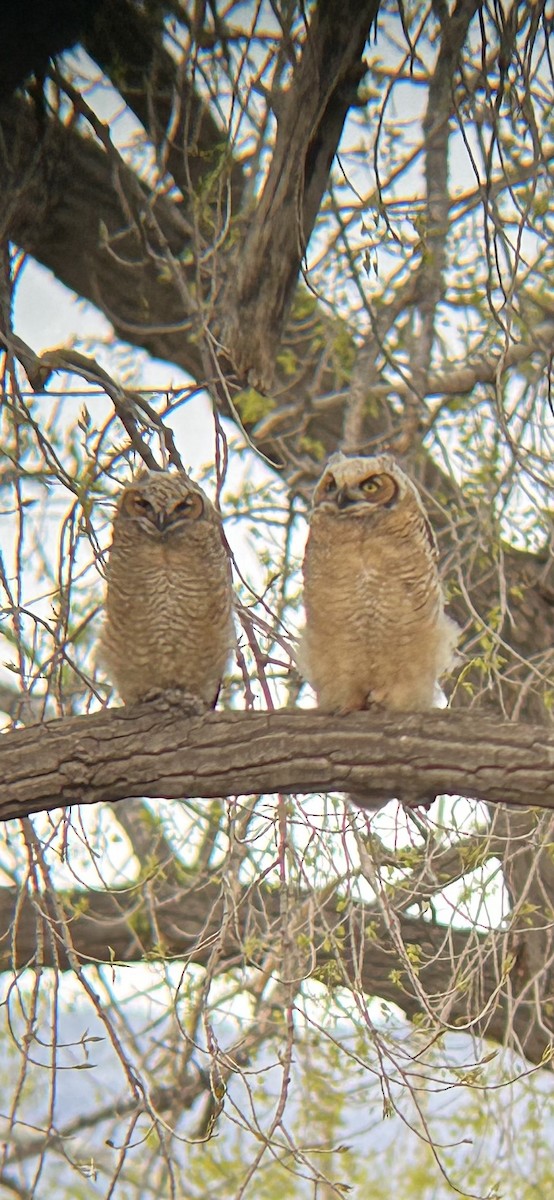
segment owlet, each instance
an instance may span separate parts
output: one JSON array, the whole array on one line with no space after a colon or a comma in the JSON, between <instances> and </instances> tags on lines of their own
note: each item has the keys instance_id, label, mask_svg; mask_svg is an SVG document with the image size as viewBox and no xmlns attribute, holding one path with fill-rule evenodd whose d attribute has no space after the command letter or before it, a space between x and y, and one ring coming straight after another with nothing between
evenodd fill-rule
<instances>
[{"instance_id":1,"label":"owlet","mask_svg":"<svg viewBox=\"0 0 554 1200\"><path fill-rule=\"evenodd\" d=\"M345 712L378 706L395 711L425 710L434 706L437 681L452 663L458 628L445 612L437 565L437 550L434 536L416 487L390 456L348 458L338 454L330 460L315 490L303 568L306 623L298 654L299 667L316 692L322 710Z\"/></svg>"},{"instance_id":2,"label":"owlet","mask_svg":"<svg viewBox=\"0 0 554 1200\"><path fill-rule=\"evenodd\" d=\"M103 665L126 705L137 702L150 692L178 688L199 698L208 706L215 706L223 672L234 644L233 599L229 564L222 540L219 516L201 488L183 474L147 471L142 473L122 490L113 525L113 538L107 572L106 615L100 656Z\"/></svg>"}]
</instances>

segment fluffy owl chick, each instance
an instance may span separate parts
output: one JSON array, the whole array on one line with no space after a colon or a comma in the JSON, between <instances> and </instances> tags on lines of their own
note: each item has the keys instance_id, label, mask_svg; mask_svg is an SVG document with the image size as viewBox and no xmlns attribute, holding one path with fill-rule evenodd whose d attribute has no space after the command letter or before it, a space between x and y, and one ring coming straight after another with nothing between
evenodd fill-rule
<instances>
[{"instance_id":1,"label":"fluffy owl chick","mask_svg":"<svg viewBox=\"0 0 554 1200\"><path fill-rule=\"evenodd\" d=\"M459 629L444 612L442 592L437 567L437 547L418 490L390 456L348 458L338 454L331 459L315 489L303 569L306 624L298 652L299 667L316 692L322 710L347 712L377 705L392 711L413 711L433 708L437 680L451 663Z\"/></svg>"},{"instance_id":2,"label":"fluffy owl chick","mask_svg":"<svg viewBox=\"0 0 554 1200\"><path fill-rule=\"evenodd\" d=\"M122 491L113 525L113 539L107 572L106 616L99 659L126 705L136 702L153 690L182 689L210 705L215 705L222 676L235 639L232 611L233 598L229 566L221 536L219 517L204 492L186 476L164 472L143 472Z\"/></svg>"}]
</instances>

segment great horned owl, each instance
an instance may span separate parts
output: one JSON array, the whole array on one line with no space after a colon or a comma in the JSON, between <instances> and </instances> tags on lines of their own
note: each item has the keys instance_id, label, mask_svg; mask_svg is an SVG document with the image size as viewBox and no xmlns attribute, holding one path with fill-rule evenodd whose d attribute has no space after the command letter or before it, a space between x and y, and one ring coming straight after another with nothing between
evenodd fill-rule
<instances>
[{"instance_id":1,"label":"great horned owl","mask_svg":"<svg viewBox=\"0 0 554 1200\"><path fill-rule=\"evenodd\" d=\"M216 702L222 675L235 640L232 610L233 599L229 565L221 537L219 516L200 487L183 474L147 471L142 473L122 490L113 525L113 538L107 573L106 616L99 658L124 702L130 705L155 690L182 689L212 706Z\"/></svg>"},{"instance_id":2,"label":"great horned owl","mask_svg":"<svg viewBox=\"0 0 554 1200\"><path fill-rule=\"evenodd\" d=\"M459 629L444 612L434 536L416 487L390 456L348 458L338 454L330 460L315 490L303 568L306 624L298 652L299 668L313 687L322 710L346 712L378 705L388 710L409 711L433 708L437 680L451 663Z\"/></svg>"}]
</instances>

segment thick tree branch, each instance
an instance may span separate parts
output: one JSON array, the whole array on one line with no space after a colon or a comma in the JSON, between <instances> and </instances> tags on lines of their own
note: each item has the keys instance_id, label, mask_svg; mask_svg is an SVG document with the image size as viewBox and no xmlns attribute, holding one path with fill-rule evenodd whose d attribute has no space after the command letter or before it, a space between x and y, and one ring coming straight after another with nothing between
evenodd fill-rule
<instances>
[{"instance_id":1,"label":"thick tree branch","mask_svg":"<svg viewBox=\"0 0 554 1200\"><path fill-rule=\"evenodd\" d=\"M38 122L33 108L16 98L3 107L0 121L5 157L3 172L6 182L24 180L24 204L17 189L7 209L6 234L53 270L59 279L104 310L121 338L144 345L152 354L180 363L196 377L205 374L198 346L185 334L195 326L174 279L160 269L161 249L149 230L156 254L146 253L140 227L150 212L147 196L137 198L135 177L93 143L54 120ZM349 4L350 12L338 3L322 5L308 32L304 53L280 106L276 144L264 192L254 214L250 213L229 279L229 287L218 302L215 324L226 327L225 342L243 375L251 368L257 379L269 379L303 256L327 183L330 166L363 70L362 50L378 9L378 0L369 0L365 5ZM192 92L183 88L181 122L168 149L167 165L181 184L184 206L157 199L154 214L184 281L195 272L182 264L189 231L183 217L202 172L213 169L213 155L220 155L223 138ZM137 36L139 63L133 79L123 79L122 94L136 89L137 77L144 80L133 105L150 127L154 141L160 144L171 107L168 60L158 46L150 54L144 37ZM118 29L105 32L100 21L88 40L90 49L108 71L117 52ZM240 172L233 164L230 174L235 205L241 192ZM120 196L130 191L136 227L132 229ZM161 94L156 94L155 58L162 75ZM150 87L155 98L153 107L140 100ZM196 158L187 148L196 139L201 148ZM130 9L130 16L141 33L140 17ZM136 295L141 295L142 313L137 317ZM185 151L177 151L178 139L185 142ZM78 167L81 153L87 161Z\"/></svg>"},{"instance_id":2,"label":"thick tree branch","mask_svg":"<svg viewBox=\"0 0 554 1200\"><path fill-rule=\"evenodd\" d=\"M152 196L138 181L136 174L90 139L51 118L42 130L32 106L16 98L0 110L0 172L3 207L0 235L13 239L52 271L60 281L104 312L122 339L145 346L152 355L170 359L200 378L203 362L197 346L192 346L184 332L191 319L172 280L160 271L160 257L146 254L141 230L152 205ZM158 197L152 211L169 251L178 256L188 242L188 228L175 204ZM135 219L131 222L122 202L123 195Z\"/></svg>"},{"instance_id":3,"label":"thick tree branch","mask_svg":"<svg viewBox=\"0 0 554 1200\"><path fill-rule=\"evenodd\" d=\"M443 5L435 8L441 20L440 48L435 69L429 84L427 109L423 122L425 150L426 207L425 251L422 255L416 286L421 325L414 347L411 364L414 387L420 404L427 391L427 380L431 365L437 308L444 294L444 275L446 266L449 223L448 155L450 138L449 121L452 109L452 91L460 54L467 37L470 24L479 6L478 0L458 0L452 15ZM416 406L411 417L416 420L415 429L420 415Z\"/></svg>"},{"instance_id":4,"label":"thick tree branch","mask_svg":"<svg viewBox=\"0 0 554 1200\"><path fill-rule=\"evenodd\" d=\"M0 194L3 212L0 230L50 269L62 283L95 304L111 320L118 336L147 350L152 356L173 361L197 379L205 378L205 365L199 342L189 334L196 322L186 311L174 280L146 255L137 229L130 228L121 204L120 192L138 194L135 174L118 163L119 192L114 186L114 165L101 146L53 118L40 124L33 106L16 97L0 109ZM311 393L318 360L295 339L295 354L300 361L307 353L306 371L290 391L291 404L282 404L256 431L256 442L269 459L278 462L290 442L297 460L299 429L308 439L316 437L330 453L340 440L345 393L336 387L330 372L319 379L315 396ZM466 368L432 374L428 381L427 394L468 394L477 383L494 383L498 374L497 354L487 358L478 357ZM171 252L180 259L190 240L185 207L158 197L153 211ZM551 323L547 320L539 324L526 341L510 347L503 357L503 369L526 362L537 350L547 352L551 337ZM217 145L216 128L202 110L202 159L208 170ZM370 399L384 403L392 393L390 383L373 386ZM186 287L194 282L194 272L182 261L178 264ZM413 393L410 385L395 383L394 390L405 399ZM145 187L140 204L147 213L153 199ZM193 182L196 178L187 148L185 166ZM117 256L107 249L106 236L116 239ZM233 189L237 195L241 188L233 165ZM376 433L373 424L364 431L367 438ZM229 415L224 396L218 396L223 410ZM144 118L146 106L134 104ZM268 280L272 274L264 264Z\"/></svg>"},{"instance_id":5,"label":"thick tree branch","mask_svg":"<svg viewBox=\"0 0 554 1200\"><path fill-rule=\"evenodd\" d=\"M0 98L7 96L17 87L23 84L28 74L45 71L49 58L74 45L93 24L99 10L108 7L103 0L28 0L24 11L18 0L3 0L0 10Z\"/></svg>"},{"instance_id":6,"label":"thick tree branch","mask_svg":"<svg viewBox=\"0 0 554 1200\"><path fill-rule=\"evenodd\" d=\"M132 963L155 957L176 958L206 966L218 941L220 970L224 971L245 960L262 962L266 948L278 942L281 914L281 893L263 881L235 896L233 918L222 927L226 898L219 881L186 888L165 884L161 878L149 892L149 903L155 907L156 938L144 911L141 888L109 892L81 891L60 893L58 897L68 918L74 951L81 963ZM403 946L418 946L420 984L449 1025L473 1029L501 1043L514 1035L530 1061L540 1062L548 1042L548 1033L537 1021L533 1002L515 1003L509 973L505 968L497 937L443 926L421 918L395 914L396 927ZM411 1020L422 1011L421 1001L391 939L389 925L375 906L344 902L342 897L319 897L314 893L306 909L311 913L295 930L296 938L309 940L314 952L308 971L328 984L349 986L400 1006ZM21 969L34 962L39 922L54 930L48 897L22 897L16 888L0 888L0 927L14 932L0 947L0 970ZM44 966L55 965L67 970L68 961L60 936L39 937ZM300 895L295 902L299 914L304 900Z\"/></svg>"},{"instance_id":7,"label":"thick tree branch","mask_svg":"<svg viewBox=\"0 0 554 1200\"><path fill-rule=\"evenodd\" d=\"M255 713L218 712L190 718L163 698L157 702L56 721L9 733L0 738L0 770L4 783L0 805L0 820L66 805L120 800L132 796L176 798L283 792L304 793L341 790L382 795L384 802L393 795L411 803L431 793L449 793L509 805L533 805L554 810L554 735L540 726L510 724L452 711L429 714L373 716L362 713L341 717L303 710Z\"/></svg>"},{"instance_id":8,"label":"thick tree branch","mask_svg":"<svg viewBox=\"0 0 554 1200\"><path fill-rule=\"evenodd\" d=\"M229 277L223 340L241 377L248 375L252 383L263 390L271 387L275 357L303 258L328 181L330 167L337 150L349 107L356 102L358 85L364 73L363 51L379 9L379 0L346 0L328 0L319 4L307 33L302 57L295 70L291 84L276 106L277 128L275 147L264 189L236 258L236 273Z\"/></svg>"},{"instance_id":9,"label":"thick tree branch","mask_svg":"<svg viewBox=\"0 0 554 1200\"><path fill-rule=\"evenodd\" d=\"M108 11L86 32L84 43L86 49L140 121L156 150L159 161L164 163L180 190L187 209L193 199L192 194L222 160L222 148L227 136L221 124L217 123L207 105L200 99L163 44L163 5L138 6L131 0L111 0ZM221 172L222 188L229 177L233 212L238 207L244 184L243 167L229 155L225 155L225 171ZM173 120L176 99L178 103L178 120ZM133 48L132 59L128 56L130 44Z\"/></svg>"}]
</instances>

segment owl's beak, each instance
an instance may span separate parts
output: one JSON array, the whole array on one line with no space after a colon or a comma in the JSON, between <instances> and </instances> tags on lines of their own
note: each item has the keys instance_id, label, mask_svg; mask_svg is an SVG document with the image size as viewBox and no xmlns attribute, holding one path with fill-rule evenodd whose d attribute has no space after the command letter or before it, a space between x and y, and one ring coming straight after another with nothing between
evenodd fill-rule
<instances>
[{"instance_id":1,"label":"owl's beak","mask_svg":"<svg viewBox=\"0 0 554 1200\"><path fill-rule=\"evenodd\" d=\"M342 510L348 507L353 501L353 500L349 487L343 487L338 490L336 494L336 502L339 509Z\"/></svg>"},{"instance_id":2,"label":"owl's beak","mask_svg":"<svg viewBox=\"0 0 554 1200\"><path fill-rule=\"evenodd\" d=\"M164 531L170 522L169 520L170 514L162 510L156 514L155 523L160 532L164 532Z\"/></svg>"}]
</instances>

